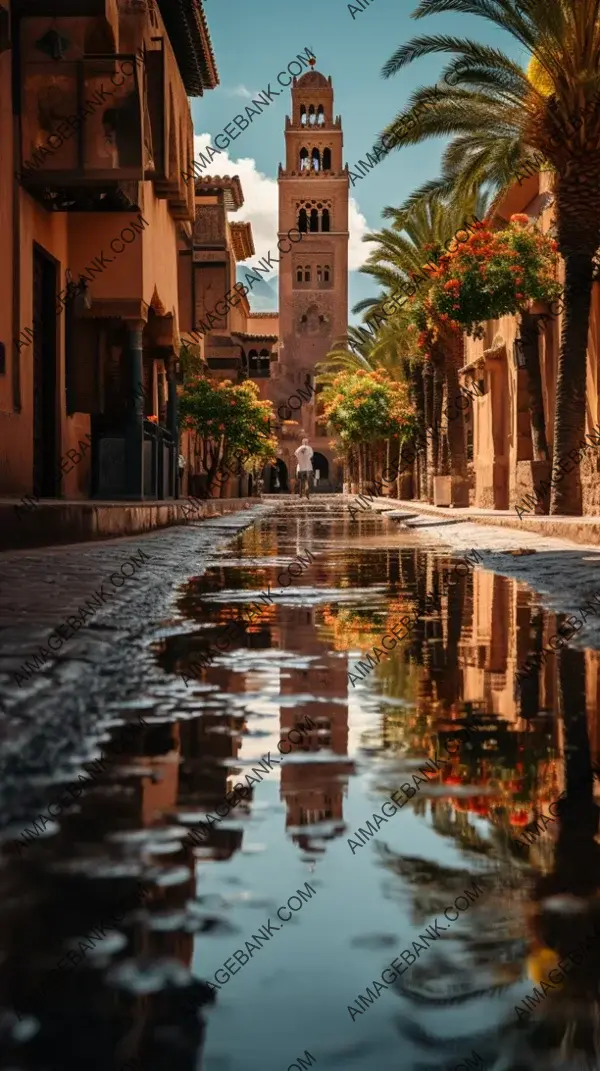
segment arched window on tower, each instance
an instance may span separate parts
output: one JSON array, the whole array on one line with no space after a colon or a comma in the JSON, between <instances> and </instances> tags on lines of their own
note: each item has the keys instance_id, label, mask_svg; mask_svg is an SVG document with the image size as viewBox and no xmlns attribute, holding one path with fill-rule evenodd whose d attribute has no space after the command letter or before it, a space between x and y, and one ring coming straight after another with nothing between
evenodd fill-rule
<instances>
[{"instance_id":1,"label":"arched window on tower","mask_svg":"<svg viewBox=\"0 0 600 1071\"><path fill-rule=\"evenodd\" d=\"M300 104L300 121L301 125L306 126L307 122L306 108L304 104Z\"/></svg>"},{"instance_id":2,"label":"arched window on tower","mask_svg":"<svg viewBox=\"0 0 600 1071\"><path fill-rule=\"evenodd\" d=\"M330 268L329 264L324 266L324 271L323 278L325 282L329 282L330 280Z\"/></svg>"},{"instance_id":3,"label":"arched window on tower","mask_svg":"<svg viewBox=\"0 0 600 1071\"><path fill-rule=\"evenodd\" d=\"M303 274L302 267L300 266L299 265L296 271L296 281L300 283L303 281Z\"/></svg>"},{"instance_id":4,"label":"arched window on tower","mask_svg":"<svg viewBox=\"0 0 600 1071\"><path fill-rule=\"evenodd\" d=\"M310 232L319 232L319 214L317 208L312 208L310 215Z\"/></svg>"},{"instance_id":5,"label":"arched window on tower","mask_svg":"<svg viewBox=\"0 0 600 1071\"><path fill-rule=\"evenodd\" d=\"M303 171L309 168L310 164L309 157L309 153L307 148L303 147L300 152L300 171Z\"/></svg>"},{"instance_id":6,"label":"arched window on tower","mask_svg":"<svg viewBox=\"0 0 600 1071\"><path fill-rule=\"evenodd\" d=\"M305 266L304 273L304 281L306 282L310 282L311 280L311 273L310 266Z\"/></svg>"},{"instance_id":7,"label":"arched window on tower","mask_svg":"<svg viewBox=\"0 0 600 1071\"><path fill-rule=\"evenodd\" d=\"M320 152L317 148L313 148L312 153L312 169L319 172L321 164Z\"/></svg>"},{"instance_id":8,"label":"arched window on tower","mask_svg":"<svg viewBox=\"0 0 600 1071\"><path fill-rule=\"evenodd\" d=\"M315 124L316 118L314 105L310 105L309 110L309 114L308 119L309 125L314 126Z\"/></svg>"},{"instance_id":9,"label":"arched window on tower","mask_svg":"<svg viewBox=\"0 0 600 1071\"><path fill-rule=\"evenodd\" d=\"M325 118L323 105L319 105L317 112L317 126L324 126Z\"/></svg>"},{"instance_id":10,"label":"arched window on tower","mask_svg":"<svg viewBox=\"0 0 600 1071\"><path fill-rule=\"evenodd\" d=\"M321 283L322 281L322 269L320 265L317 265L316 272L317 283Z\"/></svg>"},{"instance_id":11,"label":"arched window on tower","mask_svg":"<svg viewBox=\"0 0 600 1071\"><path fill-rule=\"evenodd\" d=\"M322 214L322 226L321 228L323 232L330 232L330 215L328 209L324 208Z\"/></svg>"},{"instance_id":12,"label":"arched window on tower","mask_svg":"<svg viewBox=\"0 0 600 1071\"><path fill-rule=\"evenodd\" d=\"M298 219L298 224L297 228L299 232L303 233L307 233L308 227L307 212L305 208L301 208L299 212Z\"/></svg>"},{"instance_id":13,"label":"arched window on tower","mask_svg":"<svg viewBox=\"0 0 600 1071\"><path fill-rule=\"evenodd\" d=\"M322 164L323 170L327 171L331 170L331 149L327 148L323 150Z\"/></svg>"}]
</instances>

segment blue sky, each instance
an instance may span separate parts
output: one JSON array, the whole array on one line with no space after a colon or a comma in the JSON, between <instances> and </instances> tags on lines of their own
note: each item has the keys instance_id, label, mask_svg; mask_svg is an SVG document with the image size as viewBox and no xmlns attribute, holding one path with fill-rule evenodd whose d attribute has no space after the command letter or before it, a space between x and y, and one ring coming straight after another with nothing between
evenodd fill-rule
<instances>
[{"instance_id":1,"label":"blue sky","mask_svg":"<svg viewBox=\"0 0 600 1071\"><path fill-rule=\"evenodd\" d=\"M390 79L382 79L381 68L399 45L417 34L468 36L502 49L519 61L527 62L515 41L481 18L452 14L415 20L410 17L417 4L412 0L374 0L352 19L348 4L338 0L304 0L303 4L256 0L203 0L221 84L192 103L197 149L203 149L262 90L269 84L282 92L222 154L215 157L210 170L215 174L239 174L247 203L232 219L251 220L257 254L250 264L275 248L277 220L277 167L284 159L284 117L290 113L291 93L276 85L277 74L308 46L317 57L316 69L333 79L336 114L343 116L344 160L351 168L371 148L379 133L404 105L415 87L436 83L445 62L441 55L419 59ZM437 175L444 141L437 139L393 152L351 189L350 308L358 299L375 294L373 283L355 270L368 253L369 246L361 242L362 233L381 227L381 210L387 205L400 205L406 196L426 179ZM277 283L274 276L259 294L254 288L252 306L258 311L277 307Z\"/></svg>"}]
</instances>

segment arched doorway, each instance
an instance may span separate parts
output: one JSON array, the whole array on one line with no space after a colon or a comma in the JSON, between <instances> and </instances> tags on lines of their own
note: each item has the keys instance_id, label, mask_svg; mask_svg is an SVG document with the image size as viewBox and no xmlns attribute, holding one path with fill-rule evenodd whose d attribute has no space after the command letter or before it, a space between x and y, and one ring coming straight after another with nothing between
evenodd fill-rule
<instances>
[{"instance_id":1,"label":"arched doorway","mask_svg":"<svg viewBox=\"0 0 600 1071\"><path fill-rule=\"evenodd\" d=\"M268 466L266 481L265 481L268 488L268 493L289 493L288 469L285 463L282 459L277 459L275 465Z\"/></svg>"},{"instance_id":2,"label":"arched doorway","mask_svg":"<svg viewBox=\"0 0 600 1071\"><path fill-rule=\"evenodd\" d=\"M321 490L329 489L329 463L325 455L319 452L314 452L312 459L313 472L315 473L313 489L316 494Z\"/></svg>"}]
</instances>

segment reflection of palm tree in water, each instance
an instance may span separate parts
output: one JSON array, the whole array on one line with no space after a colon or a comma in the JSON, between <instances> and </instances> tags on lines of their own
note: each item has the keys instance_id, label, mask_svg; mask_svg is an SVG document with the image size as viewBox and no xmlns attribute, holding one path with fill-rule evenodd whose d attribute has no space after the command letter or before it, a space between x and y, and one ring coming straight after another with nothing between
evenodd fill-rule
<instances>
[{"instance_id":1,"label":"reflection of palm tree in water","mask_svg":"<svg viewBox=\"0 0 600 1071\"><path fill-rule=\"evenodd\" d=\"M428 950L394 985L403 1003L402 1035L423 1050L427 1068L447 1068L475 1049L491 1071L572 1071L587 1066L600 1067L600 1044L597 1039L600 979L599 945L594 945L558 988L551 989L528 1018L517 1019L515 1008L548 974L567 953L585 943L596 923L600 933L600 848L596 843L599 810L593 799L593 773L586 717L584 655L568 649L557 653L559 699L558 712L564 725L565 798L555 807L557 840L552 873L535 877L528 862L529 850L520 848L508 829L491 830L491 838L472 826L463 812L439 800L414 799L413 808L423 813L430 806L436 831L459 842L469 873L381 848L382 864L414 888L413 901L419 913L413 924L420 929L438 915L443 924L443 911L480 871L482 857L487 857L497 885L466 913L465 919ZM462 694L461 631L469 579L448 588L448 618L445 628L435 611L417 613L415 626L403 647L402 658L425 673L419 684L419 727L423 723L422 739L428 735L436 710L455 710ZM529 687L521 689L521 715L534 720L535 739L526 745L527 751L547 748L539 708L539 676L536 671ZM424 588L434 586L416 552L402 556L402 571L424 612ZM496 732L504 765L515 766L522 737L501 720L503 731ZM506 1003L493 1026L479 1029L478 999L501 996ZM439 1036L430 1012L453 1008L455 1037ZM382 665L375 669L386 695L407 694L393 689L389 667ZM465 761L473 767L469 780L473 781L480 750L471 748ZM534 647L541 647L541 616L532 620L536 633ZM558 900L548 905L548 897L570 897L561 913ZM517 980L522 983L513 996L510 990ZM505 889L511 889L509 911Z\"/></svg>"},{"instance_id":2,"label":"reflection of palm tree in water","mask_svg":"<svg viewBox=\"0 0 600 1071\"><path fill-rule=\"evenodd\" d=\"M596 927L600 933L600 902L597 895L600 884L600 846L596 843L599 809L593 798L593 771L586 714L585 659L583 652L567 648L557 654L559 705L564 728L565 797L557 803L558 831L552 872L538 878L533 893L534 909L532 924L534 941L531 962L545 964L537 975L548 982L548 971L581 945L585 945ZM570 971L556 990L550 990L540 1010L528 1021L532 1031L532 1042L540 1055L559 1049L567 1067L574 1058L591 1059L595 1068L600 1062L598 1028L600 973L598 946L594 945L587 954L580 952L581 962L574 966L569 960Z\"/></svg>"},{"instance_id":3,"label":"reflection of palm tree in water","mask_svg":"<svg viewBox=\"0 0 600 1071\"><path fill-rule=\"evenodd\" d=\"M600 968L597 944L586 955L581 951L579 964L566 960L570 973L538 1003L527 1017L516 1015L515 1007L526 1007L522 998L549 981L548 972L585 943L596 926L600 933L600 902L596 896L600 882L600 848L596 842L599 810L593 798L593 773L585 709L585 666L583 653L567 649L558 654L559 711L563 721L565 746L565 796L552 811L557 815L558 833L552 872L538 877L530 894L532 900L530 945L527 964L531 985L509 1007L498 1024L483 1030L470 1029L468 1035L441 1038L419 1022L420 1011L455 1005L459 1023L461 1006L468 1008L466 1024L476 1022L472 1000L499 992L522 975L521 964L528 951L519 934L520 914L513 910L511 920L504 918L499 895L490 894L475 914L473 907L459 935L461 942L460 963L452 962L442 949L429 951L419 976L416 963L400 992L410 1003L411 1014L402 1025L403 1034L426 1051L429 1067L447 1067L451 1051L464 1054L473 1045L488 1068L559 1071L600 1066L598 1027ZM386 853L385 864L418 888L415 901L433 915L451 901L457 875L452 869ZM448 982L448 974L465 978L464 991ZM515 884L515 900L525 885L521 877ZM512 845L506 844L505 863L509 864ZM477 851L490 851L488 844L475 846ZM505 974L504 982L498 978L498 963ZM445 992L439 992L442 976L446 978Z\"/></svg>"}]
</instances>

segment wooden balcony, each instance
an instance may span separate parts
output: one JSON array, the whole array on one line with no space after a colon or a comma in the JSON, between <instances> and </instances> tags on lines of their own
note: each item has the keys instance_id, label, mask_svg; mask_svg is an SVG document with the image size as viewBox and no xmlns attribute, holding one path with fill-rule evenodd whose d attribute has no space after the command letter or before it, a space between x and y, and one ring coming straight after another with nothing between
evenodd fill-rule
<instances>
[{"instance_id":1,"label":"wooden balcony","mask_svg":"<svg viewBox=\"0 0 600 1071\"><path fill-rule=\"evenodd\" d=\"M20 180L30 193L54 210L90 210L108 207L105 198L122 185L151 179L157 196L167 198L173 218L190 221L194 218L194 186L183 178L193 156L193 134L190 108L169 42L157 37L135 54L89 55L82 59L68 59L74 48L66 36L53 29L40 32L39 19L24 19L22 27ZM63 47L67 58L57 55Z\"/></svg>"},{"instance_id":2,"label":"wooden balcony","mask_svg":"<svg viewBox=\"0 0 600 1071\"><path fill-rule=\"evenodd\" d=\"M123 181L144 179L144 128L140 87L140 66L133 54L120 54L111 56L87 57L81 60L56 63L28 59L22 64L21 181L32 190L44 188L57 190L65 187L116 186ZM114 84L122 79L123 85Z\"/></svg>"}]
</instances>

